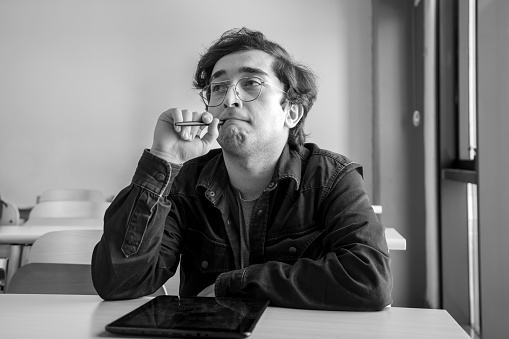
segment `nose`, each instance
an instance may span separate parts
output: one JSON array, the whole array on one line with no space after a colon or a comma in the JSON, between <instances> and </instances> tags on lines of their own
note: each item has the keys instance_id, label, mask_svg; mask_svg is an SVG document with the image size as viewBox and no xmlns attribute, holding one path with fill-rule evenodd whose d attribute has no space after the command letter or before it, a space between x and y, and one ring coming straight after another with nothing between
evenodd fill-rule
<instances>
[{"instance_id":1,"label":"nose","mask_svg":"<svg viewBox=\"0 0 509 339\"><path fill-rule=\"evenodd\" d=\"M226 93L225 92L225 97L223 103L223 104L225 108L230 107L235 107L239 108L242 107L242 102L239 97L236 91L236 87L231 85L232 86L229 86Z\"/></svg>"}]
</instances>

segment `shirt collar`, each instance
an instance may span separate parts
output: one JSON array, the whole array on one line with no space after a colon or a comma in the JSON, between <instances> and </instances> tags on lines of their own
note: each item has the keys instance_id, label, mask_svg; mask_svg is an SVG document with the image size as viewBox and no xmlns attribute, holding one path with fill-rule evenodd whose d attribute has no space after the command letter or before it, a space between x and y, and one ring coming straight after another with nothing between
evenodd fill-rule
<instances>
[{"instance_id":1,"label":"shirt collar","mask_svg":"<svg viewBox=\"0 0 509 339\"><path fill-rule=\"evenodd\" d=\"M278 161L273 177L273 182L277 182L287 178L294 179L296 183L296 190L298 190L300 186L301 173L302 169L302 158L301 151L304 149L301 147L293 148L287 143Z\"/></svg>"}]
</instances>

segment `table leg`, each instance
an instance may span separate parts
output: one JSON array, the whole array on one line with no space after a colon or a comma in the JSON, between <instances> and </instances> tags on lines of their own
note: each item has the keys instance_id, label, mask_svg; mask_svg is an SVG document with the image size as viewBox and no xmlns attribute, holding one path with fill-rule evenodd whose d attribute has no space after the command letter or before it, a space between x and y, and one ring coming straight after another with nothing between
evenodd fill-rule
<instances>
[{"instance_id":1,"label":"table leg","mask_svg":"<svg viewBox=\"0 0 509 339\"><path fill-rule=\"evenodd\" d=\"M28 262L28 257L31 249L31 245L24 245L22 248L21 257L19 267L20 267L27 264Z\"/></svg>"},{"instance_id":2,"label":"table leg","mask_svg":"<svg viewBox=\"0 0 509 339\"><path fill-rule=\"evenodd\" d=\"M9 257L6 275L5 288L6 292L8 289L8 287L10 280L14 274L20 266L21 260L22 245L11 245L10 248L9 253Z\"/></svg>"}]
</instances>

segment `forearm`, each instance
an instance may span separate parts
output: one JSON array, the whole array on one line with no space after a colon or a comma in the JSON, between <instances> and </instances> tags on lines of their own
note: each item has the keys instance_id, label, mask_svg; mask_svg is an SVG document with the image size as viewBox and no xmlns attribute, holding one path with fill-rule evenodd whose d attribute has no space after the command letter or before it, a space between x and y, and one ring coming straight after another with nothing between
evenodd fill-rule
<instances>
[{"instance_id":1,"label":"forearm","mask_svg":"<svg viewBox=\"0 0 509 339\"><path fill-rule=\"evenodd\" d=\"M390 264L388 256L371 248L364 248L358 254L346 250L341 254L329 253L323 258L318 260L300 259L292 265L274 261L250 266L245 269L226 273L219 276L216 282L216 296L248 296L271 300L271 305L284 307L318 309L341 310L361 310L370 311L379 310L391 303L392 278L390 272Z\"/></svg>"},{"instance_id":2,"label":"forearm","mask_svg":"<svg viewBox=\"0 0 509 339\"><path fill-rule=\"evenodd\" d=\"M163 162L155 162L145 152L135 173L132 184L119 193L105 214L104 221L104 235L94 250L92 260L92 275L95 288L101 297L108 300L115 299L135 298L155 292L174 272L178 263L176 256L177 246L170 243L162 247L162 242L166 219L171 207L171 203L166 197L175 173L172 174L172 168Z\"/></svg>"}]
</instances>

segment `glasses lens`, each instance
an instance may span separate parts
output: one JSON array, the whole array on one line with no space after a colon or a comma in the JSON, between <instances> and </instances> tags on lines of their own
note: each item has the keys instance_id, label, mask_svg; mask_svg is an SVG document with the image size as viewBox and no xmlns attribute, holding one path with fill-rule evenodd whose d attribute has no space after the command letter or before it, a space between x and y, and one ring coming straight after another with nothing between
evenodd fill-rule
<instances>
[{"instance_id":1,"label":"glasses lens","mask_svg":"<svg viewBox=\"0 0 509 339\"><path fill-rule=\"evenodd\" d=\"M263 84L262 79L255 77L251 77L249 78L241 78L235 86L235 93L241 101L248 102L257 99L261 92ZM218 106L222 104L227 93L229 86L224 83L211 83L211 84L203 88L200 94L205 104L210 107Z\"/></svg>"},{"instance_id":2,"label":"glasses lens","mask_svg":"<svg viewBox=\"0 0 509 339\"><path fill-rule=\"evenodd\" d=\"M201 90L201 95L206 105L212 107L217 106L221 104L224 98L228 88L225 84L217 83L212 83Z\"/></svg>"},{"instance_id":3,"label":"glasses lens","mask_svg":"<svg viewBox=\"0 0 509 339\"><path fill-rule=\"evenodd\" d=\"M240 79L236 86L235 90L236 90L237 94L242 101L246 102L255 100L259 96L261 92L262 86L262 82L260 78L254 77L244 78Z\"/></svg>"}]
</instances>

